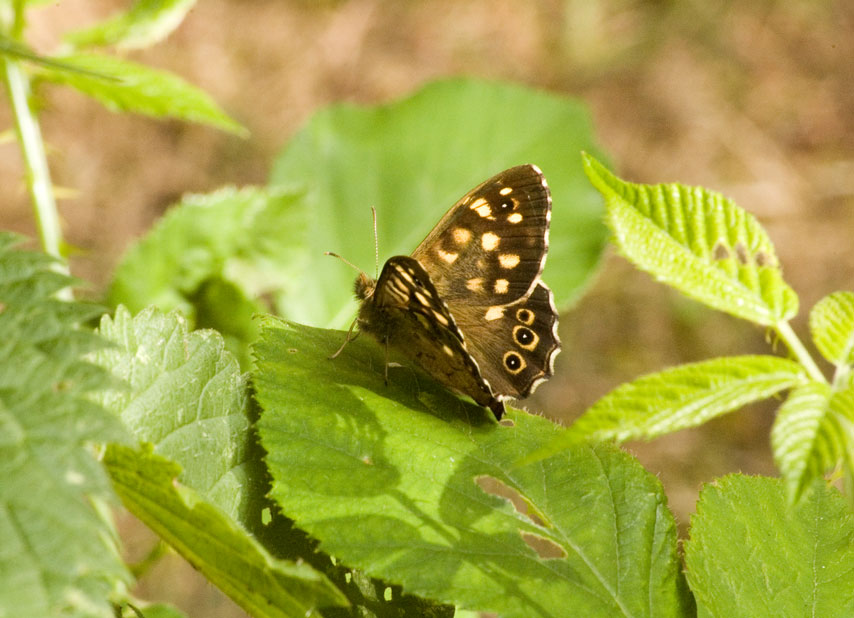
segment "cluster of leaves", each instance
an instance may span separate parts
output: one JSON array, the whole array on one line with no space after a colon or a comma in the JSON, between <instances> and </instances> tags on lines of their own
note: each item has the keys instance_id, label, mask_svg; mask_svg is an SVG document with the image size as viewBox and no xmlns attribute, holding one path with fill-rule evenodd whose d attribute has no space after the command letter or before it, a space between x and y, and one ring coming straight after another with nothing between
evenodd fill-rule
<instances>
[{"instance_id":1,"label":"cluster of leaves","mask_svg":"<svg viewBox=\"0 0 854 618\"><path fill-rule=\"evenodd\" d=\"M12 22L0 29L0 53L10 59L23 61L32 68L33 76L44 81L69 85L114 111L125 111L156 117L168 117L205 124L243 136L247 131L226 114L209 95L173 74L148 67L119 56L104 53L109 48L124 51L147 47L163 40L176 28L196 0L138 0L129 10L83 30L66 32L62 49L54 55L42 55L29 48L21 37L25 20L24 6L35 2L23 2L18 5Z\"/></svg>"},{"instance_id":2,"label":"cluster of leaves","mask_svg":"<svg viewBox=\"0 0 854 618\"><path fill-rule=\"evenodd\" d=\"M815 347L834 368L832 381L826 379L787 323L798 311L798 297L784 280L771 240L753 216L716 192L673 184L641 185L622 182L590 156L585 156L585 168L591 181L605 197L609 224L618 247L635 265L688 296L720 310L772 329L789 348L793 359L758 355L712 359L651 374L622 385L598 401L560 438L541 452L555 452L578 439L617 440L649 439L699 424L750 403L789 390L789 394L779 409L771 434L773 451L791 501L795 501L814 480L836 465L843 465L849 482L854 472L854 383L851 372L854 361L854 292L834 292L816 304L810 312L809 325Z\"/></svg>"},{"instance_id":3,"label":"cluster of leaves","mask_svg":"<svg viewBox=\"0 0 854 618\"><path fill-rule=\"evenodd\" d=\"M730 201L702 188L625 184L589 155L582 169L572 163L580 150L594 151L587 112L575 102L520 87L467 80L435 82L408 99L370 109L340 104L319 112L278 157L269 185L187 197L129 252L114 275L107 298L115 313L101 317L96 334L84 325L102 310L54 296L72 282L41 254L16 250L11 235L0 235L0 573L0 614L36 616L182 616L178 609L134 600L108 506L115 498L253 616L464 616L487 610L506 616L651 616L851 615L854 608L854 520L843 497L820 477L831 466L852 466L854 293L833 293L811 310L810 327L817 349L837 369L827 381L787 323L797 310L797 296L783 279L772 244L754 218ZM377 206L381 253L407 253L455 199L475 183L507 166L536 161L548 178L556 202L546 278L564 310L579 295L597 263L605 239L597 190L603 195L615 244L638 267L705 304L774 330L792 352L792 359L768 355L717 359L662 371L616 388L568 430L518 410L497 424L487 411L454 396L411 367L395 367L384 385L384 353L364 338L352 343L334 363L326 359L338 346L353 312L349 271L321 254L332 248L360 264L374 263L367 207ZM167 36L193 4L192 0L138 0L127 13L67 37L63 55L38 56L19 40L20 24L1 25L0 54L24 62L44 79L70 84L115 109L201 121L238 133L242 130L204 95L176 78L92 49L146 46ZM787 390L771 436L783 480L731 475L702 490L682 558L661 482L610 442L660 436ZM253 316L267 310L291 320Z\"/></svg>"}]
</instances>

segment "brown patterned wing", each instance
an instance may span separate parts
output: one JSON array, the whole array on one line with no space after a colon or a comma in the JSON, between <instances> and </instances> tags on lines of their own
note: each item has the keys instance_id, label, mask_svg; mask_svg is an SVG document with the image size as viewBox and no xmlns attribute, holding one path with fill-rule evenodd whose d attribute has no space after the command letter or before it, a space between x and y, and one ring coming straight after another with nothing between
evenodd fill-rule
<instances>
[{"instance_id":1,"label":"brown patterned wing","mask_svg":"<svg viewBox=\"0 0 854 618\"><path fill-rule=\"evenodd\" d=\"M428 374L447 387L469 396L481 406L489 407L499 420L505 410L482 375L477 363L467 350L464 337L425 269L413 257L395 256L386 262L372 295L364 300L359 315L359 329L374 335L381 343L387 343L416 361Z\"/></svg>"},{"instance_id":2,"label":"brown patterned wing","mask_svg":"<svg viewBox=\"0 0 854 618\"><path fill-rule=\"evenodd\" d=\"M462 197L443 217L428 236L421 242L412 255L424 267L442 298L451 308L452 313L457 302L489 306L511 303L531 292L542 271L547 253L551 202L549 189L539 168L530 164L510 168L489 179Z\"/></svg>"},{"instance_id":3,"label":"brown patterned wing","mask_svg":"<svg viewBox=\"0 0 854 618\"><path fill-rule=\"evenodd\" d=\"M553 375L554 360L560 350L560 341L557 333L558 317L550 289L540 280L529 297L508 305L490 307L483 312L475 313L467 307L456 310L458 327L467 335L467 348L478 362L484 377L496 395L502 397L524 398L531 394L538 385Z\"/></svg>"}]
</instances>

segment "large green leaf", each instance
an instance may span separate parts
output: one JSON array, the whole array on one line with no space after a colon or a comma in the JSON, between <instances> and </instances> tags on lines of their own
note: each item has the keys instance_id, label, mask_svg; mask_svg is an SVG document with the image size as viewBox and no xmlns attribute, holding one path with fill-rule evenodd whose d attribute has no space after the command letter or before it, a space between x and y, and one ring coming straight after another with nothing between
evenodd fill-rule
<instances>
[{"instance_id":1,"label":"large green leaf","mask_svg":"<svg viewBox=\"0 0 854 618\"><path fill-rule=\"evenodd\" d=\"M816 346L825 358L836 365L854 365L854 293L848 292L836 292L824 298L811 309L809 320L809 327Z\"/></svg>"},{"instance_id":2,"label":"large green leaf","mask_svg":"<svg viewBox=\"0 0 854 618\"><path fill-rule=\"evenodd\" d=\"M576 446L533 465L515 466L522 455L550 441L560 430L544 418L513 411L498 425L489 411L459 399L418 372L406 367L391 367L388 387L383 380L384 351L367 339L352 342L335 361L326 358L340 343L344 334L285 323L269 317L262 320L262 336L256 347L256 396L263 409L258 428L274 483L272 494L285 513L320 542L324 550L370 574L403 585L405 591L472 609L495 611L503 617L566 616L568 607L578 616L683 616L690 612L676 548L675 524L659 482L626 454L610 446Z\"/></svg>"},{"instance_id":3,"label":"large green leaf","mask_svg":"<svg viewBox=\"0 0 854 618\"><path fill-rule=\"evenodd\" d=\"M794 292L784 281L780 265L769 237L752 215L718 193L699 187L689 187L677 184L642 185L621 181L590 155L584 155L584 166L590 180L605 197L609 225L613 231L615 241L622 253L638 267L689 296L714 308L766 326L773 326L797 314L798 300Z\"/></svg>"},{"instance_id":4,"label":"large green leaf","mask_svg":"<svg viewBox=\"0 0 854 618\"><path fill-rule=\"evenodd\" d=\"M15 236L0 232L0 615L38 618L65 616L113 616L109 600L122 598L131 579L119 557L115 533L106 511L95 508L111 495L106 475L91 453L91 442L119 439L126 435L117 420L89 399L92 392L111 383L110 375L82 358L105 343L79 325L100 312L96 306L58 301L52 294L72 283L70 279L51 270L53 262L44 255L14 250Z\"/></svg>"},{"instance_id":5,"label":"large green leaf","mask_svg":"<svg viewBox=\"0 0 854 618\"><path fill-rule=\"evenodd\" d=\"M768 616L840 618L854 615L854 520L842 496L821 481L814 483L802 501L794 507L789 507L783 485L778 479L732 475L702 489L696 513L691 520L691 537L685 551L688 580L697 600L699 615L724 618L752 618Z\"/></svg>"},{"instance_id":6,"label":"large green leaf","mask_svg":"<svg viewBox=\"0 0 854 618\"><path fill-rule=\"evenodd\" d=\"M550 250L544 277L562 308L577 296L597 263L605 241L600 199L585 181L577 160L579 151L594 147L587 108L573 100L520 86L462 79L434 82L407 99L372 108L340 104L317 112L303 129L293 137L276 162L271 183L303 186L306 190L305 207L311 215L302 239L312 259L311 268L292 273L295 290L285 316L307 324L345 326L352 318L354 307L351 296L354 271L322 254L334 250L373 275L374 259L370 206L377 209L380 254L383 260L395 254L409 254L460 196L484 180L513 164L536 163L543 171L553 192L554 208L551 223Z\"/></svg>"},{"instance_id":7,"label":"large green leaf","mask_svg":"<svg viewBox=\"0 0 854 618\"><path fill-rule=\"evenodd\" d=\"M308 565L275 559L256 541L214 506L202 500L190 489L176 483L181 470L178 465L154 454L110 444L104 460L116 490L126 507L179 552L197 569L255 618L322 618L318 606L347 606L347 600L324 576Z\"/></svg>"},{"instance_id":8,"label":"large green leaf","mask_svg":"<svg viewBox=\"0 0 854 618\"><path fill-rule=\"evenodd\" d=\"M54 82L67 84L93 98L112 111L128 111L159 118L166 117L204 124L239 135L246 135L246 129L232 119L203 91L170 73L158 70L117 57L90 53L76 53L56 57L55 61L74 67L79 70L73 71L45 66L39 71L43 78Z\"/></svg>"},{"instance_id":9,"label":"large green leaf","mask_svg":"<svg viewBox=\"0 0 854 618\"><path fill-rule=\"evenodd\" d=\"M153 304L164 310L179 309L199 326L215 328L231 342L230 349L241 355L240 344L253 340L256 334L251 316L263 308L255 298L264 297L273 298L275 310L286 311L281 302L295 292L291 289L293 273L308 269L304 240L305 212L300 201L300 193L286 190L241 189L226 188L207 195L188 195L159 222L154 229L128 252L117 269L108 294L108 301L114 306L125 303L133 313Z\"/></svg>"},{"instance_id":10,"label":"large green leaf","mask_svg":"<svg viewBox=\"0 0 854 618\"><path fill-rule=\"evenodd\" d=\"M126 383L126 388L101 391L98 396L103 405L121 418L139 441L153 444L158 453L179 463L183 469L181 481L199 492L229 515L245 523L251 489L257 490L261 482L249 461L252 442L250 427L250 403L245 380L234 357L224 349L223 339L218 333L208 330L189 332L186 320L177 312L166 314L150 308L133 318L126 308L119 306L114 317L102 316L99 333L114 345L98 352L94 360Z\"/></svg>"},{"instance_id":11,"label":"large green leaf","mask_svg":"<svg viewBox=\"0 0 854 618\"><path fill-rule=\"evenodd\" d=\"M129 9L93 26L66 34L64 38L76 46L105 45L115 45L121 49L130 49L146 47L156 43L167 37L180 24L187 13L195 4L196 0L137 0Z\"/></svg>"},{"instance_id":12,"label":"large green leaf","mask_svg":"<svg viewBox=\"0 0 854 618\"><path fill-rule=\"evenodd\" d=\"M263 530L260 519L267 483L250 425L251 410L246 381L232 355L224 349L223 337L211 330L189 332L186 320L176 311L166 314L150 307L134 318L120 305L114 318L102 317L99 333L114 345L98 352L94 360L125 382L125 388L105 390L98 395L105 406L124 421L140 442L150 444L161 458L133 451L113 449L107 459L112 479L125 505L247 611L258 612L265 594L276 607L254 615L280 616L287 615L301 616L323 599L344 598L320 573L305 565L276 561L245 532ZM177 476L190 491L175 492L173 478ZM279 535L281 542L293 541L293 535Z\"/></svg>"},{"instance_id":13,"label":"large green leaf","mask_svg":"<svg viewBox=\"0 0 854 618\"><path fill-rule=\"evenodd\" d=\"M702 424L715 417L806 382L806 374L800 365L790 360L771 356L741 356L715 359L683 365L641 377L629 383L623 384L600 399L565 432L541 452L532 454L530 459L559 451L567 445L582 439L622 441L653 438L686 428Z\"/></svg>"},{"instance_id":14,"label":"large green leaf","mask_svg":"<svg viewBox=\"0 0 854 618\"><path fill-rule=\"evenodd\" d=\"M782 473L790 499L797 499L808 485L845 459L850 471L854 465L854 385L838 391L823 383L814 382L795 389L780 409L772 430L771 437L775 460Z\"/></svg>"}]
</instances>

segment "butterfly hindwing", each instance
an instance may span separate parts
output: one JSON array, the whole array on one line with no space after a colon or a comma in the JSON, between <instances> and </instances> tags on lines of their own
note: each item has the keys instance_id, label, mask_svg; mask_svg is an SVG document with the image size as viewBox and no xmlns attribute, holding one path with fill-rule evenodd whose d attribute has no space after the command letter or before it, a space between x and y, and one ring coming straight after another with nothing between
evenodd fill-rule
<instances>
[{"instance_id":1,"label":"butterfly hindwing","mask_svg":"<svg viewBox=\"0 0 854 618\"><path fill-rule=\"evenodd\" d=\"M460 313L459 326L468 338L468 349L475 358L490 358L492 362L480 363L484 377L496 394L521 399L527 397L540 383L553 375L554 360L560 349L560 343L557 333L557 314L550 289L540 280L528 298L495 309L491 320L461 321L469 315L464 312Z\"/></svg>"}]
</instances>

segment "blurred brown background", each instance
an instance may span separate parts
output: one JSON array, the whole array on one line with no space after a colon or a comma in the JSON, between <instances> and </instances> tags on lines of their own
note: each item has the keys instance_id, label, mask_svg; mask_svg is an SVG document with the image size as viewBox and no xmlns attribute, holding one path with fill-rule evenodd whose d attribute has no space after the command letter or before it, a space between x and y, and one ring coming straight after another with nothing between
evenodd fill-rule
<instances>
[{"instance_id":1,"label":"blurred brown background","mask_svg":"<svg viewBox=\"0 0 854 618\"><path fill-rule=\"evenodd\" d=\"M125 247L146 230L184 192L206 192L226 184L264 184L274 154L317 107L335 101L378 102L405 95L432 78L457 74L512 80L580 98L590 105L600 141L623 178L643 182L679 181L720 190L760 218L776 245L787 278L802 300L795 328L805 340L807 309L828 292L853 288L854 256L850 239L854 224L854 5L848 1L666 2L637 0L353 1L207 0L198 3L178 30L162 44L129 57L176 73L207 91L252 133L246 141L202 127L112 114L74 92L57 86L40 90L41 120L55 183L62 189L60 205L66 239L80 250L72 262L72 272L102 288ZM560 324L564 347L554 380L540 389L528 407L568 422L618 383L665 366L727 354L766 353L775 345L762 331L678 297L610 252L589 293ZM652 443L627 445L665 485L683 537L701 484L729 472L775 474L768 442L774 407L773 401ZM142 597L173 600L192 616L238 616L243 614L173 556L157 566L140 591ZM130 4L116 0L65 0L34 11L27 38L40 51L55 52L62 31L94 22ZM0 228L36 234L16 144L0 144L0 180L4 189ZM152 539L131 526L130 550L135 558L151 545ZM1 106L0 127L12 126L7 106Z\"/></svg>"}]
</instances>

